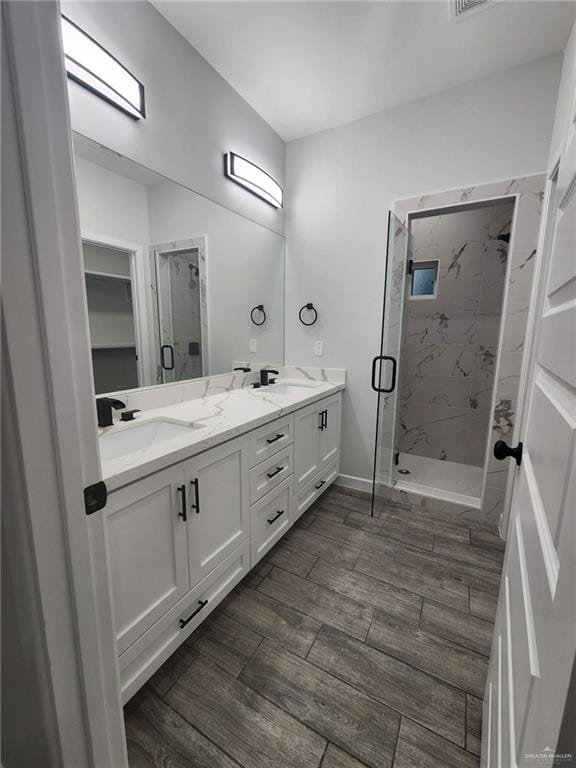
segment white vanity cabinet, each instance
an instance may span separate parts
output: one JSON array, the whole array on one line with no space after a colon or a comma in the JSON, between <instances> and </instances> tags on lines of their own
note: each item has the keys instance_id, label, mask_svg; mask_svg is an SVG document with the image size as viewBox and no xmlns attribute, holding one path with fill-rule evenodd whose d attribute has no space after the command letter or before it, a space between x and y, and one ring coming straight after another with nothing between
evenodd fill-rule
<instances>
[{"instance_id":1,"label":"white vanity cabinet","mask_svg":"<svg viewBox=\"0 0 576 768\"><path fill-rule=\"evenodd\" d=\"M186 477L190 581L192 587L207 575L249 535L248 478L245 439L237 439L202 453L186 462L183 469Z\"/></svg>"},{"instance_id":2,"label":"white vanity cabinet","mask_svg":"<svg viewBox=\"0 0 576 768\"><path fill-rule=\"evenodd\" d=\"M190 587L188 547L188 526L184 519L183 504L184 475L181 464L146 477L111 494L105 510L105 530L118 653L122 653L186 594Z\"/></svg>"},{"instance_id":3,"label":"white vanity cabinet","mask_svg":"<svg viewBox=\"0 0 576 768\"><path fill-rule=\"evenodd\" d=\"M341 393L334 396L326 398L295 413L295 452L294 459L295 491L297 492L304 488L316 475L339 455L341 411Z\"/></svg>"},{"instance_id":4,"label":"white vanity cabinet","mask_svg":"<svg viewBox=\"0 0 576 768\"><path fill-rule=\"evenodd\" d=\"M127 701L263 556L268 552L312 502L320 496L337 475L339 465L341 393L337 393L238 437L111 492L104 516L109 578L113 605L123 702Z\"/></svg>"}]
</instances>

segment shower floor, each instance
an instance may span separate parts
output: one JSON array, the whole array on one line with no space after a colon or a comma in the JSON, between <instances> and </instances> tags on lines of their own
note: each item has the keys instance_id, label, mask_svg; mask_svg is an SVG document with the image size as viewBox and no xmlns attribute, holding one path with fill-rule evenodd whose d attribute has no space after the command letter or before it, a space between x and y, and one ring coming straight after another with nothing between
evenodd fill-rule
<instances>
[{"instance_id":1,"label":"shower floor","mask_svg":"<svg viewBox=\"0 0 576 768\"><path fill-rule=\"evenodd\" d=\"M413 491L428 496L480 508L483 476L483 467L469 465L419 456L411 454L401 453L397 469L396 486L399 490ZM409 470L410 474L403 474L400 470Z\"/></svg>"}]
</instances>

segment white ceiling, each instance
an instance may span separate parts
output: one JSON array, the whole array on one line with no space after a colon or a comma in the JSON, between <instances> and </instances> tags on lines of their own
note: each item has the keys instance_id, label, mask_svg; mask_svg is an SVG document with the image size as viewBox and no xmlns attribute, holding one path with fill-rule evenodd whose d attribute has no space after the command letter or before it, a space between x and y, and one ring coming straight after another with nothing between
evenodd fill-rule
<instances>
[{"instance_id":1,"label":"white ceiling","mask_svg":"<svg viewBox=\"0 0 576 768\"><path fill-rule=\"evenodd\" d=\"M574 2L533 1L494 2L458 21L450 20L450 0L359 2L197 2L190 0L151 0L158 10L212 65L259 114L287 141L339 125L359 118L563 50L575 12Z\"/></svg>"}]
</instances>

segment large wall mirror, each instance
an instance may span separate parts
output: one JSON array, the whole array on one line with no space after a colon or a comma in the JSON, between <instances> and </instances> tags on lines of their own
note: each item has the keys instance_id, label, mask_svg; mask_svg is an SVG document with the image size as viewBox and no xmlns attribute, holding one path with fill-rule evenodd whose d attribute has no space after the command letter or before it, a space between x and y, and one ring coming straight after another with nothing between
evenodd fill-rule
<instances>
[{"instance_id":1,"label":"large wall mirror","mask_svg":"<svg viewBox=\"0 0 576 768\"><path fill-rule=\"evenodd\" d=\"M284 363L284 238L258 224L75 133L74 138L76 178L96 394L174 382L231 371L236 363Z\"/></svg>"}]
</instances>

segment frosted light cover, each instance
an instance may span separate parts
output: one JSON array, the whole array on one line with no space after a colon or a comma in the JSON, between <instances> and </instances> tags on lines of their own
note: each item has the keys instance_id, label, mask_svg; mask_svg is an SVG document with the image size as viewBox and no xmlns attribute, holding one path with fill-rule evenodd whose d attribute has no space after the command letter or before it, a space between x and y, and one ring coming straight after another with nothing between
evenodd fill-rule
<instances>
[{"instance_id":1,"label":"frosted light cover","mask_svg":"<svg viewBox=\"0 0 576 768\"><path fill-rule=\"evenodd\" d=\"M283 191L279 184L268 174L256 165L233 152L228 152L226 156L226 175L234 181L252 192L276 208L281 208L283 204Z\"/></svg>"},{"instance_id":2,"label":"frosted light cover","mask_svg":"<svg viewBox=\"0 0 576 768\"><path fill-rule=\"evenodd\" d=\"M66 70L68 77L120 109L137 119L145 116L144 99L144 87L130 72L99 44L63 15L61 21Z\"/></svg>"}]
</instances>

